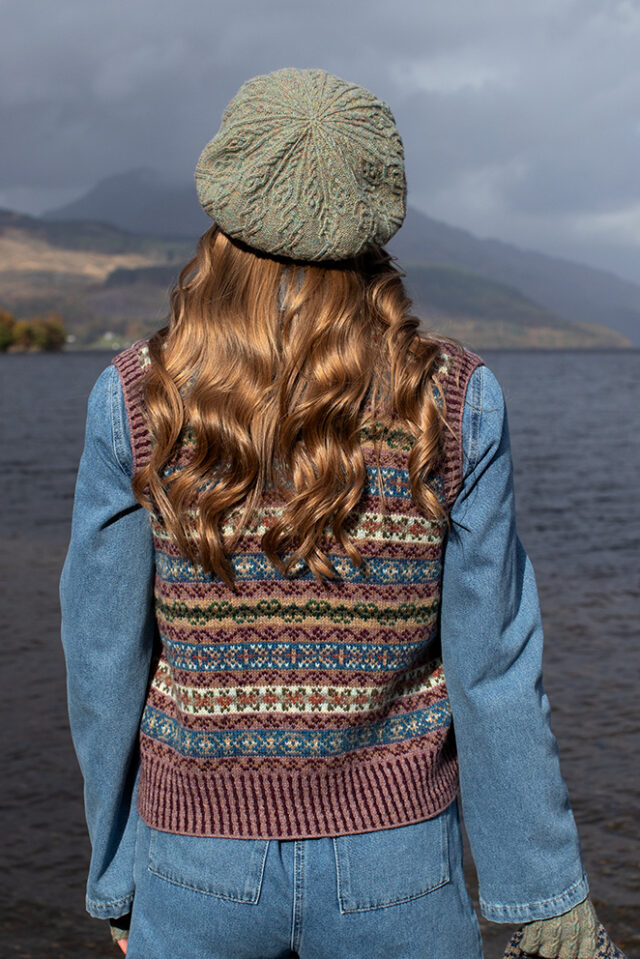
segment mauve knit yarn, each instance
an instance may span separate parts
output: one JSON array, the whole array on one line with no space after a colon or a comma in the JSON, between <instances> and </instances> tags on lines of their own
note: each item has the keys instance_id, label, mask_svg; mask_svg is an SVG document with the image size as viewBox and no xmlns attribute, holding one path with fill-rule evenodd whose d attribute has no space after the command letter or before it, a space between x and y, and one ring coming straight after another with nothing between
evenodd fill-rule
<instances>
[{"instance_id":1,"label":"mauve knit yarn","mask_svg":"<svg viewBox=\"0 0 640 959\"><path fill-rule=\"evenodd\" d=\"M319 69L285 68L247 80L225 109L219 131L202 151L195 173L198 196L205 211L226 234L264 252L300 260L340 260L356 256L372 244L383 245L399 230L406 213L406 186L403 145L389 106L368 90Z\"/></svg>"}]
</instances>

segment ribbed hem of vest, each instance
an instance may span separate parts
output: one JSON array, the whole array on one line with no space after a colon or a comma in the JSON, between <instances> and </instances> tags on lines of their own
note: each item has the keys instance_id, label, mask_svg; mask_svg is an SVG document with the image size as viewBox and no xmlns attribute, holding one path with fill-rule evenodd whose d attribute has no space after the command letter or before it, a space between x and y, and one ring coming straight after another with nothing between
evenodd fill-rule
<instances>
[{"instance_id":1,"label":"ribbed hem of vest","mask_svg":"<svg viewBox=\"0 0 640 959\"><path fill-rule=\"evenodd\" d=\"M204 775L149 756L143 758L137 798L138 811L145 824L158 830L194 836L275 839L312 838L360 833L417 822L436 816L451 804L458 793L458 766L456 757L444 760L433 770L423 753L414 752L322 774L311 772L307 775L280 770L257 772L233 771Z\"/></svg>"}]
</instances>

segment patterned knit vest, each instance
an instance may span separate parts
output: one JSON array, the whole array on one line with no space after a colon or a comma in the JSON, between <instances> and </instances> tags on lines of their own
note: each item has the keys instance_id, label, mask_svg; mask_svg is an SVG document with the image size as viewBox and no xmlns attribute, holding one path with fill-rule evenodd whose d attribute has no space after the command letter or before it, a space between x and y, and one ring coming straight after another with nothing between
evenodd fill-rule
<instances>
[{"instance_id":1,"label":"patterned knit vest","mask_svg":"<svg viewBox=\"0 0 640 959\"><path fill-rule=\"evenodd\" d=\"M364 427L359 434L368 480L347 532L365 560L366 574L357 568L331 533L326 551L341 579L323 585L307 569L293 578L282 575L261 551L261 536L283 507L276 491L267 490L258 513L231 556L239 593L182 555L158 516L150 513L155 556L155 607L158 637L140 729L140 774L136 807L145 823L157 829L186 835L292 839L358 833L416 822L437 815L455 799L458 787L458 766L439 638L440 583L446 523L428 520L411 499L407 461L414 437L395 413L381 445L380 464L387 509L383 509L374 449L375 429ZM448 513L462 484L461 422L469 375L483 361L472 353L448 347L441 359L438 381L444 393L451 431L445 430L443 463L432 483ZM144 416L142 378L149 363L148 342L142 339L113 358L124 390L135 472L148 462L152 444ZM225 536L233 530L234 510L222 530Z\"/></svg>"}]
</instances>

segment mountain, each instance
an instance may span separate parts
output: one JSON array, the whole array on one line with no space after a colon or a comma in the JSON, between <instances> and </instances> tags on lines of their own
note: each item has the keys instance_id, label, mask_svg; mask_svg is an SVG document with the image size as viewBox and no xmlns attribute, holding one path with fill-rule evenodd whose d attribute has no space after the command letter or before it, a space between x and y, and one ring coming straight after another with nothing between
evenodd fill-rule
<instances>
[{"instance_id":1,"label":"mountain","mask_svg":"<svg viewBox=\"0 0 640 959\"><path fill-rule=\"evenodd\" d=\"M166 322L171 287L183 265L193 256L196 232L190 237L136 234L107 222L41 219L0 210L0 306L23 318L55 310L62 314L76 345L121 345L150 332ZM404 257L407 285L424 328L454 336L476 350L494 347L629 347L626 337L599 324L570 321L510 282L499 281L463 266L438 263L444 256L433 239L429 248L435 262L430 263L416 240L416 249L423 259ZM446 237L447 227L435 236ZM417 215L412 210L409 227ZM471 245L483 242L471 237Z\"/></svg>"},{"instance_id":2,"label":"mountain","mask_svg":"<svg viewBox=\"0 0 640 959\"><path fill-rule=\"evenodd\" d=\"M150 168L138 168L105 178L79 199L43 214L43 220L66 221L104 221L132 233L162 236L197 237L211 225L211 221L200 206L194 185L172 183Z\"/></svg>"},{"instance_id":3,"label":"mountain","mask_svg":"<svg viewBox=\"0 0 640 959\"><path fill-rule=\"evenodd\" d=\"M468 232L433 219L410 207L404 224L387 246L405 268L417 265L449 266L472 272L518 289L521 293L567 320L583 323L594 323L618 331L636 345L640 345L640 287L609 272L525 249L495 239L480 239Z\"/></svg>"},{"instance_id":4,"label":"mountain","mask_svg":"<svg viewBox=\"0 0 640 959\"><path fill-rule=\"evenodd\" d=\"M5 241L11 237L34 247L43 244L53 249L108 255L131 255L148 253L154 258L160 249L191 249L193 243L183 237L165 238L161 236L135 234L109 222L97 220L76 221L72 220L52 221L0 208L0 237ZM6 262L0 261L0 269L6 269Z\"/></svg>"},{"instance_id":5,"label":"mountain","mask_svg":"<svg viewBox=\"0 0 640 959\"><path fill-rule=\"evenodd\" d=\"M630 346L629 340L619 333L597 324L568 322L523 294L513 286L488 279L478 274L452 266L406 266L406 285L412 297L416 313L422 318L423 326L456 338L479 351L492 348L600 348Z\"/></svg>"}]
</instances>

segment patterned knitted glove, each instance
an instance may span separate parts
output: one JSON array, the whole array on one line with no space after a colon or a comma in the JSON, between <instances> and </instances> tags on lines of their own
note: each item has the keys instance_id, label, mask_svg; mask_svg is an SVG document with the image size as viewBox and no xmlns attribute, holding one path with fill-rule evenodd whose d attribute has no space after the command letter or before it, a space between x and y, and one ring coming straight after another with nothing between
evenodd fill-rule
<instances>
[{"instance_id":1,"label":"patterned knitted glove","mask_svg":"<svg viewBox=\"0 0 640 959\"><path fill-rule=\"evenodd\" d=\"M587 898L567 912L551 918L528 923L524 926L522 939L519 944L521 951L527 955L543 957L547 959L593 959L596 951L598 920L590 899Z\"/></svg>"},{"instance_id":2,"label":"patterned knitted glove","mask_svg":"<svg viewBox=\"0 0 640 959\"><path fill-rule=\"evenodd\" d=\"M131 912L127 915L113 919L109 919L111 938L116 945L119 940L128 939L131 916Z\"/></svg>"}]
</instances>

